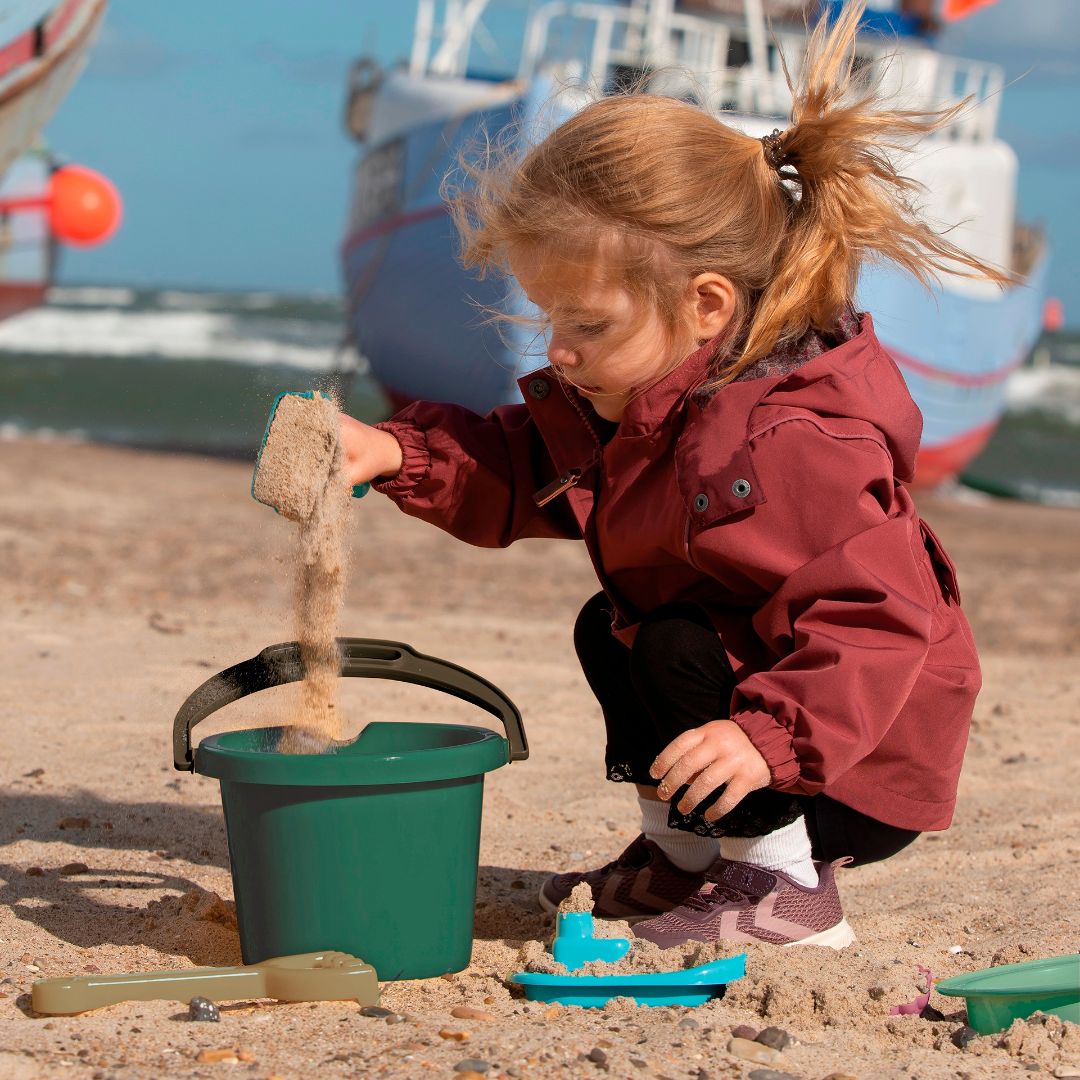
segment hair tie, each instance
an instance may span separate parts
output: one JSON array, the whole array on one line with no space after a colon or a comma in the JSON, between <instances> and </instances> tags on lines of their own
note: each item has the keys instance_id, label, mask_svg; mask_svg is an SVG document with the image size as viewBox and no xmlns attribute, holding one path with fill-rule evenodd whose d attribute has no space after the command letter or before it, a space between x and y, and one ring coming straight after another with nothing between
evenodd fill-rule
<instances>
[{"instance_id":1,"label":"hair tie","mask_svg":"<svg viewBox=\"0 0 1080 1080\"><path fill-rule=\"evenodd\" d=\"M783 136L779 129L774 129L771 133L760 138L763 149L763 155L768 165L778 172L787 160L782 144Z\"/></svg>"}]
</instances>

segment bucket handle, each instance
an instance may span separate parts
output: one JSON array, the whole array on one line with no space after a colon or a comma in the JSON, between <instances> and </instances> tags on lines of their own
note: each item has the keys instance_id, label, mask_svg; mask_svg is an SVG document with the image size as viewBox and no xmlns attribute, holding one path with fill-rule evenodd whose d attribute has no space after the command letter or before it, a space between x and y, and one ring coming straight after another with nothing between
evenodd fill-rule
<instances>
[{"instance_id":1,"label":"bucket handle","mask_svg":"<svg viewBox=\"0 0 1080 1080\"><path fill-rule=\"evenodd\" d=\"M525 760L529 753L520 711L504 693L482 677L453 663L419 653L407 644L379 639L337 638L341 656L341 676L381 678L412 683L439 690L478 706L501 720L509 747L509 761ZM302 680L304 671L298 642L289 642L266 647L256 656L214 675L195 690L182 705L174 720L173 735L174 769L181 771L194 771L190 729L213 712L240 698L265 689Z\"/></svg>"}]
</instances>

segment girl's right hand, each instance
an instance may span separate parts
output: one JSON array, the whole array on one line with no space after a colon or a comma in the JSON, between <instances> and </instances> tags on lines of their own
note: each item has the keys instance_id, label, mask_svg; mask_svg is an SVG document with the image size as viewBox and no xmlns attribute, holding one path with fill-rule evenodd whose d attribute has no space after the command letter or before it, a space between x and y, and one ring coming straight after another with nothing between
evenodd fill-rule
<instances>
[{"instance_id":1,"label":"girl's right hand","mask_svg":"<svg viewBox=\"0 0 1080 1080\"><path fill-rule=\"evenodd\" d=\"M380 477L391 478L399 472L403 463L401 447L396 438L387 432L361 422L345 414L340 414L340 428L342 445L345 453L344 474L349 485L355 486Z\"/></svg>"}]
</instances>

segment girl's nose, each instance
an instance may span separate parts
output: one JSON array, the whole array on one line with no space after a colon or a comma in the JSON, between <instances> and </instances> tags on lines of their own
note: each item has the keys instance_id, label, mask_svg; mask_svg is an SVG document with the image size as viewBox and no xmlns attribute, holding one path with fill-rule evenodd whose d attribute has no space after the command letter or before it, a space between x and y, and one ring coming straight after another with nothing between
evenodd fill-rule
<instances>
[{"instance_id":1,"label":"girl's nose","mask_svg":"<svg viewBox=\"0 0 1080 1080\"><path fill-rule=\"evenodd\" d=\"M576 351L563 344L557 336L553 336L548 344L547 355L549 361L554 367L564 369L571 369L579 364L579 358Z\"/></svg>"}]
</instances>

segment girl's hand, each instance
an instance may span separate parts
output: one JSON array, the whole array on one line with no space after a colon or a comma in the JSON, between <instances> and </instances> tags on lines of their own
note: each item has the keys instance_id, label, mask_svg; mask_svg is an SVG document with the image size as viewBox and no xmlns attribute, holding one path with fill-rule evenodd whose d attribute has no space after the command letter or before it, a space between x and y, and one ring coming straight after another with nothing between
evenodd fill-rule
<instances>
[{"instance_id":1,"label":"girl's hand","mask_svg":"<svg viewBox=\"0 0 1080 1080\"><path fill-rule=\"evenodd\" d=\"M345 453L344 474L349 485L354 486L370 481L378 477L391 477L397 474L402 466L402 454L400 445L393 435L361 422L345 414L340 414L340 428L342 445Z\"/></svg>"},{"instance_id":2,"label":"girl's hand","mask_svg":"<svg viewBox=\"0 0 1080 1080\"><path fill-rule=\"evenodd\" d=\"M749 792L767 786L770 780L770 770L764 759L741 728L731 720L721 719L684 732L669 744L656 759L650 769L650 776L661 781L656 793L666 802L684 785L690 785L677 805L681 813L688 814L720 785L727 784L724 794L703 815L711 823L731 811Z\"/></svg>"}]
</instances>

